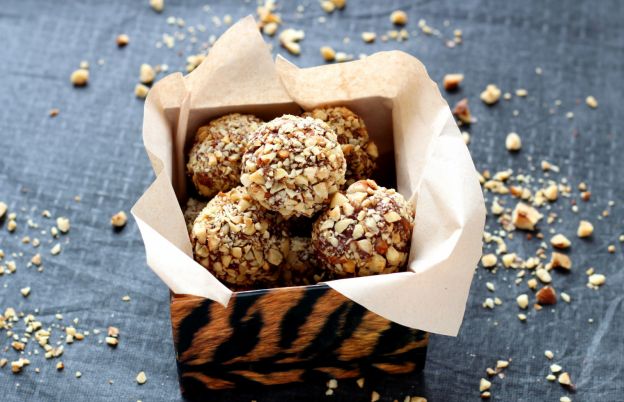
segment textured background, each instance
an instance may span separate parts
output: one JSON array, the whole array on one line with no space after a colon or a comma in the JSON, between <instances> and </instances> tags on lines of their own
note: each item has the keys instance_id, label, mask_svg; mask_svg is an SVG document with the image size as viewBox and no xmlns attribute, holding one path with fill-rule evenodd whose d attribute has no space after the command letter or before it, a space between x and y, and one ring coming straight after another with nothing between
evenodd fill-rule
<instances>
[{"instance_id":1,"label":"textured background","mask_svg":"<svg viewBox=\"0 0 624 402\"><path fill-rule=\"evenodd\" d=\"M324 26L316 20L323 14L315 0L285 3L280 11L286 25L305 29L302 55L294 61L303 67L322 63L317 49L324 44L353 54L395 48L410 52L425 63L433 79L439 82L446 72L463 72L467 77L459 94L447 95L450 103L468 95L479 123L473 125L471 151L478 169L527 171L543 158L557 164L575 187L581 180L590 183L592 198L575 216L564 198L555 205L562 219L554 226L572 237L579 217L592 219L597 229L592 241L573 243L574 273L557 277L556 288L572 294L573 302L529 313L529 323L523 324L516 319L514 272L499 271L495 276L480 268L476 274L459 338L432 336L425 373L407 378L370 380L364 391L344 380L330 400L369 400L373 388L389 401L411 395L425 396L431 401L479 400L478 381L497 359L514 359L503 378L493 380L492 401L557 400L566 393L575 400L616 401L624 399L624 257L616 236L623 232L624 177L620 159L624 151L620 99L624 90L624 13L621 1L537 1L514 2L484 1L349 1L346 10L329 15ZM0 387L4 401L39 400L179 400L168 313L168 291L146 267L141 238L133 221L119 234L110 230L109 217L122 208L127 212L153 178L141 141L142 102L132 95L140 63L168 63L172 71L183 68L188 42L175 50L154 47L163 33L175 30L164 21L169 14L186 19L187 26L204 23L208 29L199 38L223 32L210 22L213 15L231 14L234 20L254 12L255 4L213 0L210 13L201 9L206 2L168 0L164 14L157 14L147 7L147 0L37 2L32 0L4 0L0 12L0 151L0 198L19 214L17 234L10 236L1 222L0 247L8 254L17 252L18 272L0 277L0 309L12 307L19 311L35 312L45 326L79 319L78 330L104 329L111 324L121 328L121 344L114 350L99 342L101 334L67 346L62 356L66 371L56 372L53 362L31 355L31 366L15 377L7 367L0 369ZM358 35L367 29L381 33L391 28L387 15L397 7L409 11L409 31L416 31L420 17L450 38L455 27L463 29L465 44L448 50L441 39L420 34L403 43L390 42L364 46ZM25 225L30 216L46 229L52 224L39 216L42 209L72 218L71 234L62 238L63 252L57 257L48 256L49 236L43 236L44 273L25 266L34 250L18 241L24 235L37 233ZM307 385L271 394L238 394L228 400L316 400L324 398L325 385ZM478 93L491 81L505 90L527 88L529 96L487 108L478 101ZM544 349L554 350L557 362L570 372L579 389L575 395L545 380L549 364L543 356ZM82 59L91 62L91 79L87 88L73 89L67 79ZM586 288L584 270L590 266L607 275L608 283L597 292ZM518 131L525 142L521 153L511 158L503 146L507 132ZM493 281L504 304L493 311L481 308L484 297L492 296L483 282ZM0 338L0 357L18 358L7 337ZM118 49L113 42L118 33L127 33L132 41L126 49ZM597 111L586 108L583 99L591 93L601 102ZM599 222L598 218L610 199L615 201L610 217ZM516 240L509 247L525 255L530 247ZM139 387L134 378L143 369L149 382ZM308 5L304 19L296 14L296 4ZM33 294L23 299L18 289L30 285ZM52 120L47 114L50 108L60 108L60 115ZM607 254L606 246L616 244L616 254ZM342 43L344 35L353 38L349 46ZM563 103L549 114L557 98ZM128 303L120 300L127 293L133 299ZM575 113L574 120L564 117L569 110ZM53 319L59 311L64 317L62 322ZM534 74L537 66L544 70L541 76Z\"/></svg>"}]
</instances>

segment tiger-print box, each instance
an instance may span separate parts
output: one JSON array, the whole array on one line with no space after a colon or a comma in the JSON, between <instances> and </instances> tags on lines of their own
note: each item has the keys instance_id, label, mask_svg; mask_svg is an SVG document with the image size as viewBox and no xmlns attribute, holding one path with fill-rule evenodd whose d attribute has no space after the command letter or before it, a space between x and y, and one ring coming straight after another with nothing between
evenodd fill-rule
<instances>
[{"instance_id":1,"label":"tiger-print box","mask_svg":"<svg viewBox=\"0 0 624 402\"><path fill-rule=\"evenodd\" d=\"M337 379L371 377L386 373L399 374L414 372L424 367L429 333L392 322L370 311L323 284L314 285L235 292L226 308L216 302L196 296L172 295L171 316L176 357L182 395L190 399L202 398L211 392L240 387L247 389L257 386L279 385L310 381L321 382L333 378Z\"/></svg>"}]
</instances>

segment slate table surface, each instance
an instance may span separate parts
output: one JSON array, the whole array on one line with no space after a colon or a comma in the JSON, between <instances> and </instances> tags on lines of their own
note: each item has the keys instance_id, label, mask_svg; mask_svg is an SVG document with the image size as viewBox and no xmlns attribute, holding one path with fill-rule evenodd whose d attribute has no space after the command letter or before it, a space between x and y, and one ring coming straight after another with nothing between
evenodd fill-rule
<instances>
[{"instance_id":1,"label":"slate table surface","mask_svg":"<svg viewBox=\"0 0 624 402\"><path fill-rule=\"evenodd\" d=\"M432 78L439 83L445 73L460 72L467 76L459 93L445 94L450 104L468 96L478 121L471 129L471 152L478 169L528 171L544 158L556 164L574 187L582 180L591 185L592 200L576 215L560 200L558 230L573 235L579 218L591 218L597 228L592 240L573 247L574 273L556 280L558 288L573 295L572 303L530 312L527 324L516 319L514 272L499 271L495 276L479 267L473 281L463 326L457 338L432 335L425 373L399 378L369 379L363 391L351 381L341 381L333 397L325 397L325 384L307 384L277 392L239 392L223 400L287 401L326 400L343 401L370 400L371 390L378 391L382 401L402 400L408 395L424 396L430 401L479 401L478 381L498 359L513 359L503 378L494 378L491 401L558 401L564 394L576 401L624 401L624 262L622 246L616 239L624 230L624 192L622 96L624 92L624 5L617 1L360 1L350 0L346 9L328 16L322 25L317 19L325 14L315 1L279 2L285 25L306 30L300 57L286 56L302 67L322 64L318 48L326 44L355 55L394 48L409 52L424 62ZM45 326L53 324L57 313L63 314L63 326L78 318L77 328L91 331L86 340L65 346L63 373L55 371L55 362L31 354L31 365L18 375L12 375L8 366L0 370L2 401L137 401L180 401L168 311L168 291L146 265L140 233L132 220L122 232L112 231L109 221L113 212L128 210L154 178L141 141L142 102L133 96L140 63L167 63L172 71L184 69L185 57L198 49L187 41L173 49L155 47L163 33L177 30L165 22L168 16L182 17L188 26L206 24L206 31L197 35L202 42L226 29L214 25L212 17L230 14L234 20L255 12L255 2L221 1L167 1L165 12L157 14L143 1L64 1L4 0L0 12L0 196L18 216L18 231L10 236L3 222L0 234L0 247L7 253L17 253L18 272L0 277L0 307L35 313ZM71 219L72 231L61 239L63 253L53 258L48 254L50 236L43 236L44 273L25 266L34 250L18 240L30 232L25 221L30 216L46 230L51 224L39 215L45 209ZM417 21L423 19L448 39L456 28L463 30L464 43L450 50L443 39L418 33L405 42L364 44L359 37L362 31L384 32L391 29L388 14L399 7L409 12L409 32L419 32ZM556 354L555 360L571 374L578 388L575 395L545 380L549 363L542 355L547 348ZM487 108L478 99L479 92L491 82L508 91L525 87L529 96ZM91 63L91 77L87 88L74 89L67 78L83 59ZM121 329L120 345L113 351L93 331L111 325ZM504 150L504 138L509 131L520 132L525 146L517 156L511 156ZM599 291L587 289L584 270L591 266L609 278ZM7 336L0 339L0 357L18 358ZM486 297L501 297L504 304L491 311L480 306ZM115 47L115 36L127 33L132 41L124 50ZM599 100L599 108L591 111L583 101L590 93ZM148 383L138 386L134 376L145 370ZM18 290L28 285L33 290L27 299ZM523 253L523 243L517 240L509 245ZM484 283L489 280L498 288L493 295ZM61 111L55 119L47 115L52 107ZM615 254L606 253L607 244L616 244ZM604 209L612 211L608 218L597 219ZM306 9L303 18L295 8L301 3ZM26 351L38 349L33 341Z\"/></svg>"}]
</instances>

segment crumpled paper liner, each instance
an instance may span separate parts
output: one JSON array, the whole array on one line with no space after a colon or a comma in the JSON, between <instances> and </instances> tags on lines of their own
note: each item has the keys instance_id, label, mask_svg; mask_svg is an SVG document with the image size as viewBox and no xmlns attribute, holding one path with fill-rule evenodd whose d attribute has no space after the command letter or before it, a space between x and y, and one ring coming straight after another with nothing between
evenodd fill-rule
<instances>
[{"instance_id":1,"label":"crumpled paper liner","mask_svg":"<svg viewBox=\"0 0 624 402\"><path fill-rule=\"evenodd\" d=\"M456 336L461 324L472 276L481 252L481 240L485 217L485 207L475 168L448 106L422 64L412 56L399 51L381 52L358 61L300 69L280 57L274 62L253 18L247 17L233 26L219 38L202 64L186 77L176 73L163 78L150 91L145 104L143 134L146 149L156 174L156 179L132 209L145 243L148 264L174 293L198 295L227 305L232 292L192 258L192 250L180 205L187 200L184 158L197 128L211 119L232 112L252 113L267 120L286 113L296 114L321 105L345 105L363 117L380 151L380 176L396 175L397 191L416 203L416 217L407 272L331 281L326 283L332 288L375 313L403 325L435 333ZM395 164L394 169L385 162L392 160Z\"/></svg>"}]
</instances>

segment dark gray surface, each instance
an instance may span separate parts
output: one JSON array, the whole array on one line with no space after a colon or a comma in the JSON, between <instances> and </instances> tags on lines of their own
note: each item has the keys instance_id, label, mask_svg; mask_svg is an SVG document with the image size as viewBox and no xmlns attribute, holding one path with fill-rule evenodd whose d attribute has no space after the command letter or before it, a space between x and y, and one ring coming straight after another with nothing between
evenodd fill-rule
<instances>
[{"instance_id":1,"label":"dark gray surface","mask_svg":"<svg viewBox=\"0 0 624 402\"><path fill-rule=\"evenodd\" d=\"M576 401L624 401L624 260L617 236L624 231L623 219L624 181L621 159L624 149L621 97L624 90L624 39L622 3L616 1L532 2L441 1L429 2L350 0L346 10L327 17L328 22L321 26L315 18L324 14L314 0L309 0L305 18L296 17L294 1L281 9L285 25L304 28L303 54L294 61L303 67L322 63L317 48L327 44L354 54L398 47L422 59L435 81L450 71L467 74L460 93L447 96L450 103L468 95L479 123L473 125L471 151L478 168L528 170L527 156L556 163L574 186L581 180L590 183L593 200L574 216L565 198L554 205L563 219L553 227L573 237L578 217L590 218L597 225L593 241L573 243L574 273L556 277L556 288L573 294L573 303L530 313L527 325L516 320L514 274L501 270L495 275L478 269L459 338L432 336L425 374L401 379L387 379L358 391L352 381L342 381L332 400L369 400L372 387L381 393L383 401L402 400L407 394L425 396L431 401L479 400L478 384L486 369L502 358L514 359L503 378L493 380L492 401L556 401L567 393ZM209 28L200 38L222 32L211 23L211 16L229 14L235 19L254 12L254 3L212 2L212 12L202 12L203 1L168 1L165 13L156 15L143 1L44 2L13 0L3 2L0 12L0 106L0 197L19 213L17 233L9 237L2 223L0 246L7 253L23 251L16 274L0 276L0 310L10 306L25 312L39 309L38 317L47 326L54 322L54 313L62 312L65 324L78 317L80 331L116 325L121 331L121 343L115 351L97 342L101 334L65 347L65 372L56 372L53 362L36 355L21 375L13 376L8 367L0 370L1 400L94 400L155 401L179 399L168 313L168 291L146 266L140 236L133 221L119 234L110 230L109 217L119 209L128 210L153 178L141 141L142 103L132 95L140 63L168 63L172 70L181 69L185 61L174 50L154 48L162 33L174 30L164 22L169 14L185 18L188 26L203 23ZM401 6L409 11L411 32L421 17L450 37L454 28L462 28L466 43L454 49L446 49L441 40L420 34L401 44L393 42L362 45L358 35L365 30L389 30L388 13ZM51 224L40 217L41 209L72 218L72 232L62 240L64 249L60 257L49 257L49 236L43 236L44 273L25 266L34 251L18 241L25 234L33 235L24 222L31 215L46 229ZM505 90L527 88L530 97L504 102L489 110L478 101L478 93L491 81ZM554 350L557 362L570 372L579 389L575 395L545 380L549 364L543 356L544 349ZM325 386L309 384L277 393L253 394L259 400L314 400L324 398ZM74 90L67 79L82 59L92 63L89 87ZM585 269L591 265L608 276L608 283L597 292L586 288ZM525 145L520 154L511 158L504 150L504 136L513 129L521 134ZM493 281L504 304L492 312L481 307L482 300L490 295L483 282ZM537 244L515 239L508 247L525 255ZM0 357L17 358L8 338L0 338ZM132 40L126 49L117 49L113 38L124 31ZM611 199L616 201L609 218L599 222L597 217ZM591 93L601 102L597 110L588 109L582 100ZM141 387L133 380L140 370L146 371L149 381ZM559 98L563 105L551 116L547 110ZM18 290L31 285L33 294L23 299ZM54 106L62 111L54 120L46 114ZM610 243L618 245L615 255L605 253ZM343 36L351 36L351 45L342 45ZM565 118L567 110L576 113L573 121ZM129 304L120 300L125 293L133 298ZM540 77L533 72L538 65L545 72ZM74 371L82 371L82 379L74 378ZM82 197L80 204L73 201L75 194Z\"/></svg>"}]
</instances>

